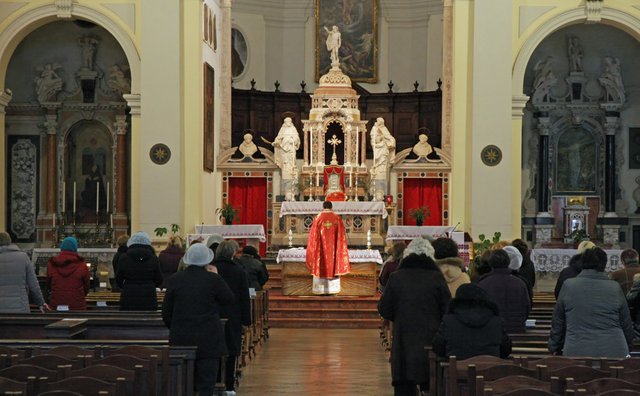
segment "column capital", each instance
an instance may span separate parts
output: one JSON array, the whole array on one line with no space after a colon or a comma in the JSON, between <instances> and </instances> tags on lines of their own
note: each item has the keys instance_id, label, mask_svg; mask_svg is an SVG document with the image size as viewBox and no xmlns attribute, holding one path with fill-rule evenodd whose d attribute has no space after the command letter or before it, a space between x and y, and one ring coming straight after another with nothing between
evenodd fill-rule
<instances>
[{"instance_id":1,"label":"column capital","mask_svg":"<svg viewBox=\"0 0 640 396\"><path fill-rule=\"evenodd\" d=\"M524 109L530 98L529 96L525 95L512 95L512 119L521 119L524 113Z\"/></svg>"},{"instance_id":2,"label":"column capital","mask_svg":"<svg viewBox=\"0 0 640 396\"><path fill-rule=\"evenodd\" d=\"M604 126L605 132L607 136L615 136L616 133L618 129L620 123L618 117L606 117L606 120L603 126Z\"/></svg>"},{"instance_id":3,"label":"column capital","mask_svg":"<svg viewBox=\"0 0 640 396\"><path fill-rule=\"evenodd\" d=\"M128 130L128 124L126 121L126 116L124 115L116 115L115 117L116 121L113 124L114 127L117 135L126 135L126 134Z\"/></svg>"},{"instance_id":4,"label":"column capital","mask_svg":"<svg viewBox=\"0 0 640 396\"><path fill-rule=\"evenodd\" d=\"M127 103L131 110L131 115L138 115L138 117L141 113L141 94L123 94L123 97Z\"/></svg>"},{"instance_id":5,"label":"column capital","mask_svg":"<svg viewBox=\"0 0 640 396\"><path fill-rule=\"evenodd\" d=\"M47 135L56 135L57 133L58 122L57 121L57 115L53 114L48 114L45 116L46 120L43 124L43 126L46 130Z\"/></svg>"}]
</instances>

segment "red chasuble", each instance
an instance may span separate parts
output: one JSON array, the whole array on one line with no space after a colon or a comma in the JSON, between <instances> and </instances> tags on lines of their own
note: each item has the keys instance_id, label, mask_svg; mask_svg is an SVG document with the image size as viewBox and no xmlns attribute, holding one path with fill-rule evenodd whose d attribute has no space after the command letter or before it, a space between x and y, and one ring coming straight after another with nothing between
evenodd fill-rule
<instances>
[{"instance_id":1,"label":"red chasuble","mask_svg":"<svg viewBox=\"0 0 640 396\"><path fill-rule=\"evenodd\" d=\"M311 274L316 277L321 278L332 278L349 273L350 267L345 227L340 217L330 210L324 209L315 219L311 228L308 240L306 256L306 264Z\"/></svg>"}]
</instances>

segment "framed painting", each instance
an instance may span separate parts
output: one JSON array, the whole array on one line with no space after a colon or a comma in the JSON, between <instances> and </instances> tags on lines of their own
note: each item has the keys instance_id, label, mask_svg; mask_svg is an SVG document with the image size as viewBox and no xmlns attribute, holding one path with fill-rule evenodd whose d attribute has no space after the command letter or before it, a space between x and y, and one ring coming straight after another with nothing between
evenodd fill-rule
<instances>
[{"instance_id":1,"label":"framed painting","mask_svg":"<svg viewBox=\"0 0 640 396\"><path fill-rule=\"evenodd\" d=\"M319 81L320 76L326 74L331 67L331 53L338 42L337 55L342 72L349 76L353 81L373 83L377 82L378 42L378 11L377 0L315 0L316 34L316 81Z\"/></svg>"},{"instance_id":2,"label":"framed painting","mask_svg":"<svg viewBox=\"0 0 640 396\"><path fill-rule=\"evenodd\" d=\"M214 83L215 73L213 68L208 63L204 63L204 85L203 101L204 105L203 120L203 146L204 150L203 161L203 167L205 171L214 172Z\"/></svg>"}]
</instances>

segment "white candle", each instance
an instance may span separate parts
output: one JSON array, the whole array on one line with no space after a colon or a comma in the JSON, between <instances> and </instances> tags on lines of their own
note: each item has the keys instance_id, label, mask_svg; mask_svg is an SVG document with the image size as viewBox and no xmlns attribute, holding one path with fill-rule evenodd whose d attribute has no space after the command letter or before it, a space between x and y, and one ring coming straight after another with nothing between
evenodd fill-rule
<instances>
[{"instance_id":1,"label":"white candle","mask_svg":"<svg viewBox=\"0 0 640 396\"><path fill-rule=\"evenodd\" d=\"M74 180L73 187L73 212L75 215L76 209L76 183Z\"/></svg>"},{"instance_id":2,"label":"white candle","mask_svg":"<svg viewBox=\"0 0 640 396\"><path fill-rule=\"evenodd\" d=\"M355 152L356 156L356 166L359 166L360 161L359 160L359 127L357 127L356 130L356 148Z\"/></svg>"},{"instance_id":3,"label":"white candle","mask_svg":"<svg viewBox=\"0 0 640 396\"><path fill-rule=\"evenodd\" d=\"M113 228L113 215L114 214L110 213L110 228Z\"/></svg>"},{"instance_id":4,"label":"white candle","mask_svg":"<svg viewBox=\"0 0 640 396\"><path fill-rule=\"evenodd\" d=\"M311 126L310 131L310 165L313 166L313 129Z\"/></svg>"},{"instance_id":5,"label":"white candle","mask_svg":"<svg viewBox=\"0 0 640 396\"><path fill-rule=\"evenodd\" d=\"M62 211L63 213L66 212L66 184L63 180L62 187Z\"/></svg>"},{"instance_id":6,"label":"white candle","mask_svg":"<svg viewBox=\"0 0 640 396\"><path fill-rule=\"evenodd\" d=\"M319 181L319 177L320 175L318 171L316 173L316 187L319 187L320 186Z\"/></svg>"},{"instance_id":7,"label":"white candle","mask_svg":"<svg viewBox=\"0 0 640 396\"><path fill-rule=\"evenodd\" d=\"M52 227L55 228L56 222L56 214L54 211L52 219Z\"/></svg>"},{"instance_id":8,"label":"white candle","mask_svg":"<svg viewBox=\"0 0 640 396\"><path fill-rule=\"evenodd\" d=\"M99 182L96 182L96 213L100 212L99 211L99 190L100 190L99 186Z\"/></svg>"},{"instance_id":9,"label":"white candle","mask_svg":"<svg viewBox=\"0 0 640 396\"><path fill-rule=\"evenodd\" d=\"M107 182L106 189L106 211L109 212L110 212L109 204L110 196L110 182Z\"/></svg>"},{"instance_id":10,"label":"white candle","mask_svg":"<svg viewBox=\"0 0 640 396\"><path fill-rule=\"evenodd\" d=\"M349 187L353 187L352 180L352 172L350 169L349 174Z\"/></svg>"}]
</instances>

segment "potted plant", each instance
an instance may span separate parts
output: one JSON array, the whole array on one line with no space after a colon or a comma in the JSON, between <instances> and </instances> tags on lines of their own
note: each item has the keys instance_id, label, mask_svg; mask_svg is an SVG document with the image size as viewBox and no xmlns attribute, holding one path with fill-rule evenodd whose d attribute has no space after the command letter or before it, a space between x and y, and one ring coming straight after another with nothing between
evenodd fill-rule
<instances>
[{"instance_id":1,"label":"potted plant","mask_svg":"<svg viewBox=\"0 0 640 396\"><path fill-rule=\"evenodd\" d=\"M480 234L478 237L479 242L473 242L473 259L469 265L469 275L472 276L476 271L476 269L480 263L479 262L481 257L484 252L490 249L493 245L498 243L501 239L501 232L494 232L492 239L486 238L485 234Z\"/></svg>"},{"instance_id":2,"label":"potted plant","mask_svg":"<svg viewBox=\"0 0 640 396\"><path fill-rule=\"evenodd\" d=\"M161 237L166 234L168 233L168 231L166 227L158 227L154 229L154 232L157 237ZM171 230L174 235L179 233L178 232L180 231L180 227L179 225L174 223L175 224L171 224Z\"/></svg>"},{"instance_id":3,"label":"potted plant","mask_svg":"<svg viewBox=\"0 0 640 396\"><path fill-rule=\"evenodd\" d=\"M238 214L239 210L235 208L229 203L225 203L222 208L217 208L215 212L219 218L224 224L228 225L232 224L234 220L239 220Z\"/></svg>"},{"instance_id":4,"label":"potted plant","mask_svg":"<svg viewBox=\"0 0 640 396\"><path fill-rule=\"evenodd\" d=\"M430 211L428 207L429 206L421 206L409 209L408 213L411 217L415 219L417 227L418 226L422 226L424 222L425 219L430 216Z\"/></svg>"}]
</instances>

